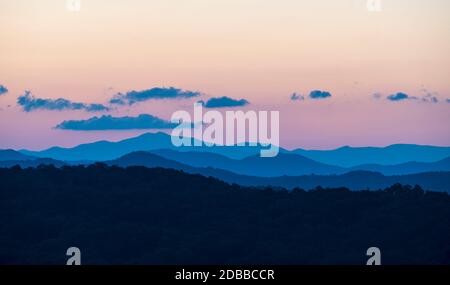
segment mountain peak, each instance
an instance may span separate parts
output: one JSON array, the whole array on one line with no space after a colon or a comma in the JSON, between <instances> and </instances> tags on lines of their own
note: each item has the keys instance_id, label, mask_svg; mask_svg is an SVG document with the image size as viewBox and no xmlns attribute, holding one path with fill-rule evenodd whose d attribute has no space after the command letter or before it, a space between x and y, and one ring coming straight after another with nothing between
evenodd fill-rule
<instances>
[{"instance_id":1,"label":"mountain peak","mask_svg":"<svg viewBox=\"0 0 450 285\"><path fill-rule=\"evenodd\" d=\"M17 161L32 160L36 158L22 153L21 152L10 149L3 149L5 150L0 150L0 161L6 161L8 160L13 161Z\"/></svg>"}]
</instances>

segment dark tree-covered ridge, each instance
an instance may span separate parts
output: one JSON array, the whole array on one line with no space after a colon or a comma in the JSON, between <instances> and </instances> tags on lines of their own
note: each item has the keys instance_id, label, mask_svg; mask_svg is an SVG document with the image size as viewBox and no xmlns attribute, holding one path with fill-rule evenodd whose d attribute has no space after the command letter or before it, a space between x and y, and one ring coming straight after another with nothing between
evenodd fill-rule
<instances>
[{"instance_id":1,"label":"dark tree-covered ridge","mask_svg":"<svg viewBox=\"0 0 450 285\"><path fill-rule=\"evenodd\" d=\"M119 168L99 164L86 167L66 167L58 168L47 166L25 169L17 167L0 170L0 264L66 264L66 249L74 245L82 250L82 264L365 264L367 247L380 247L383 264L450 264L450 196L445 193L426 192L419 187L396 185L381 191L350 191L344 188L336 189L293 190L249 188L228 184L215 179L168 169L139 167Z\"/></svg>"}]
</instances>

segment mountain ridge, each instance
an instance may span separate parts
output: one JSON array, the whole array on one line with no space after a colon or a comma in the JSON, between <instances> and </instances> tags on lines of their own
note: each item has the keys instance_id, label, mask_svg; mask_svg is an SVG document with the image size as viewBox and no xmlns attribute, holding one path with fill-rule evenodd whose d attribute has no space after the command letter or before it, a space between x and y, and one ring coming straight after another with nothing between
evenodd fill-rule
<instances>
[{"instance_id":1,"label":"mountain ridge","mask_svg":"<svg viewBox=\"0 0 450 285\"><path fill-rule=\"evenodd\" d=\"M169 149L176 150L180 152L205 152L219 154L234 159L242 159L254 155L259 155L261 147L220 146L210 147L206 146L198 147L176 147L172 145L170 135L160 132L156 133L145 133L138 136L129 138L117 142L103 141L81 144L72 148L53 147L40 151L19 150L25 155L52 158L57 160L72 161L88 160L95 161L105 161L115 159L132 152L137 151L151 151L161 149ZM386 147L354 147L346 146L331 150L312 150L296 149L291 151L281 148L279 153L287 153L300 155L321 163L339 167L355 167L359 165L368 164L393 165L415 161L418 162L435 162L450 157L450 147L407 144L394 144Z\"/></svg>"},{"instance_id":2,"label":"mountain ridge","mask_svg":"<svg viewBox=\"0 0 450 285\"><path fill-rule=\"evenodd\" d=\"M278 156L270 158L262 158L256 154L237 159L233 159L222 154L205 151L192 151L192 148L182 150L178 149L156 149L147 151L171 160L193 167L208 168L208 167L225 170L243 175L264 177L293 176L312 174L322 175L341 174L348 172L361 170L366 171L379 172L385 175L400 175L413 174L422 172L445 171L450 171L450 157L434 162L429 163L414 161L393 165L363 164L352 167L341 167L334 165L326 164L316 161L305 156L290 152L281 152ZM35 157L12 150L0 150L0 165L7 166L12 166L16 162L18 164L31 166L40 164L38 162L30 162L27 164L18 162L25 160L29 161L37 159L52 159L56 161L40 161L41 164L88 164L98 161L109 161L114 159L104 160L89 160L82 156L78 156L78 152L83 152L83 148L92 148L92 144L79 145L72 154L76 160L60 160L53 158L45 153L41 153L42 157ZM106 141L100 141L95 143L95 147L107 152L109 151L112 145ZM120 156L116 158L117 159L136 151L125 152L135 148L131 140L131 147L121 148ZM59 152L61 148L55 147L50 149ZM139 137L132 138L139 141ZM124 143L130 144L129 140ZM168 137L161 136L163 139Z\"/></svg>"},{"instance_id":3,"label":"mountain ridge","mask_svg":"<svg viewBox=\"0 0 450 285\"><path fill-rule=\"evenodd\" d=\"M107 165L123 167L143 166L149 168L162 168L179 170L191 174L198 174L207 177L213 177L228 183L238 184L243 186L262 187L284 187L288 189L299 188L308 189L312 189L318 186L327 187L346 187L352 190L364 189L373 190L385 188L397 183L408 185L419 185L427 190L445 192L450 192L450 172L430 172L406 175L386 176L380 173L368 171L353 171L337 175L309 175L289 176L285 175L277 177L263 177L244 175L221 169L216 169L211 167L197 168L174 161L165 158L149 152L135 152L126 155L118 159L105 162ZM37 167L36 163L33 165L29 165L30 161L19 161L15 163L27 167ZM52 161L46 160L44 164L53 164ZM62 161L61 164L54 164L57 166L64 166L65 165ZM10 162L7 167L14 166Z\"/></svg>"}]
</instances>

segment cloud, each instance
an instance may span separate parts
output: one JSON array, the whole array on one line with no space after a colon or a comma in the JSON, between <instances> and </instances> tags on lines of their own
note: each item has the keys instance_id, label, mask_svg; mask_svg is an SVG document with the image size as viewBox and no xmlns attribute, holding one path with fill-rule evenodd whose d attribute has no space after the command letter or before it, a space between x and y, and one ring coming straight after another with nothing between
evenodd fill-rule
<instances>
[{"instance_id":1,"label":"cloud","mask_svg":"<svg viewBox=\"0 0 450 285\"><path fill-rule=\"evenodd\" d=\"M439 99L435 96L432 94L428 94L423 97L420 99L424 102L431 103L438 103L439 101Z\"/></svg>"},{"instance_id":2,"label":"cloud","mask_svg":"<svg viewBox=\"0 0 450 285\"><path fill-rule=\"evenodd\" d=\"M63 98L53 99L47 99L37 98L32 95L30 91L25 91L25 94L19 97L17 103L22 107L25 112L29 112L37 110L55 110L59 111L64 110L83 110L89 112L109 111L109 108L101 104L89 104L74 102Z\"/></svg>"},{"instance_id":3,"label":"cloud","mask_svg":"<svg viewBox=\"0 0 450 285\"><path fill-rule=\"evenodd\" d=\"M297 93L293 93L290 97L290 100L293 101L301 101L305 100L305 97L304 96Z\"/></svg>"},{"instance_id":4,"label":"cloud","mask_svg":"<svg viewBox=\"0 0 450 285\"><path fill-rule=\"evenodd\" d=\"M96 117L96 116L86 120L72 120L64 121L56 126L57 129L70 130L84 131L103 130L119 130L142 129L171 129L179 125L159 118L158 117L146 114L142 114L136 117L113 117L109 115L104 115L100 117Z\"/></svg>"},{"instance_id":5,"label":"cloud","mask_svg":"<svg viewBox=\"0 0 450 285\"><path fill-rule=\"evenodd\" d=\"M411 96L410 96L407 94L402 92L398 92L398 93L393 94L386 97L389 101L399 101L410 100L414 100L418 98Z\"/></svg>"},{"instance_id":6,"label":"cloud","mask_svg":"<svg viewBox=\"0 0 450 285\"><path fill-rule=\"evenodd\" d=\"M199 92L182 90L177 88L172 87L166 88L161 88L157 87L155 88L139 91L130 91L124 94L120 93L116 94L110 101L111 104L122 105L131 105L135 103L149 100L154 99L177 99L197 97L202 94Z\"/></svg>"},{"instance_id":7,"label":"cloud","mask_svg":"<svg viewBox=\"0 0 450 285\"><path fill-rule=\"evenodd\" d=\"M421 98L422 103L423 102L432 103L438 103L439 101L438 96L439 98L439 93L428 89L426 88L421 88L420 90L423 95Z\"/></svg>"},{"instance_id":8,"label":"cloud","mask_svg":"<svg viewBox=\"0 0 450 285\"><path fill-rule=\"evenodd\" d=\"M4 85L0 85L0 95L6 94L8 91L8 90Z\"/></svg>"},{"instance_id":9,"label":"cloud","mask_svg":"<svg viewBox=\"0 0 450 285\"><path fill-rule=\"evenodd\" d=\"M300 94L295 92L290 96L290 100L293 101L303 101L307 99L314 100L326 99L332 97L332 95L330 92L318 90L313 90L306 96Z\"/></svg>"},{"instance_id":10,"label":"cloud","mask_svg":"<svg viewBox=\"0 0 450 285\"><path fill-rule=\"evenodd\" d=\"M418 96L411 96L407 94L402 92L398 92L390 95L385 98L388 100L394 102L408 100L416 100L417 102L432 103L434 104L439 103L440 100L438 98L438 93L434 92L429 92L425 89L420 90L425 93L425 95L417 97ZM379 99L383 97L381 93L376 93L372 96L376 99Z\"/></svg>"},{"instance_id":11,"label":"cloud","mask_svg":"<svg viewBox=\"0 0 450 285\"><path fill-rule=\"evenodd\" d=\"M244 106L249 104L248 100L243 99L239 99L241 100L233 99L225 96L223 97L211 98L203 105L207 108L216 108L235 107Z\"/></svg>"},{"instance_id":12,"label":"cloud","mask_svg":"<svg viewBox=\"0 0 450 285\"><path fill-rule=\"evenodd\" d=\"M318 90L314 90L310 92L309 97L309 98L314 99L325 99L333 96L332 95L330 92Z\"/></svg>"},{"instance_id":13,"label":"cloud","mask_svg":"<svg viewBox=\"0 0 450 285\"><path fill-rule=\"evenodd\" d=\"M375 99L380 99L384 96L382 94L377 92L377 93L372 94L372 97Z\"/></svg>"},{"instance_id":14,"label":"cloud","mask_svg":"<svg viewBox=\"0 0 450 285\"><path fill-rule=\"evenodd\" d=\"M449 103L450 103L450 99L446 99L446 102Z\"/></svg>"},{"instance_id":15,"label":"cloud","mask_svg":"<svg viewBox=\"0 0 450 285\"><path fill-rule=\"evenodd\" d=\"M120 105L124 105L126 104L125 100L119 97L114 97L116 98L112 98L109 102L111 104Z\"/></svg>"}]
</instances>

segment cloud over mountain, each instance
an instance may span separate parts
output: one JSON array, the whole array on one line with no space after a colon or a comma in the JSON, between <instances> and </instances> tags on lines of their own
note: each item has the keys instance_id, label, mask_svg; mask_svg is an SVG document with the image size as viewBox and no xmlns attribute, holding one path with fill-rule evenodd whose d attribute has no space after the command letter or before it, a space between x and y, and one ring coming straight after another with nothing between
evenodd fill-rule
<instances>
[{"instance_id":1,"label":"cloud over mountain","mask_svg":"<svg viewBox=\"0 0 450 285\"><path fill-rule=\"evenodd\" d=\"M72 130L86 131L97 130L118 130L141 129L170 129L175 127L178 125L149 114L142 114L136 117L124 116L126 117L113 117L109 115L104 115L100 117L96 117L96 116L86 120L72 120L64 121L56 126L57 129Z\"/></svg>"},{"instance_id":2,"label":"cloud over mountain","mask_svg":"<svg viewBox=\"0 0 450 285\"><path fill-rule=\"evenodd\" d=\"M54 99L48 99L38 98L32 95L30 91L25 91L25 94L18 98L17 103L22 107L25 112L29 112L37 110L54 110L58 111L67 110L83 110L89 112L109 111L109 108L104 105L100 104L89 104L77 102L73 102L67 99L62 98Z\"/></svg>"}]
</instances>

